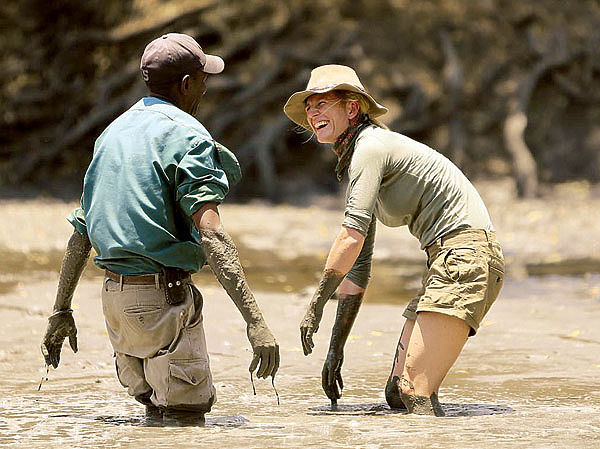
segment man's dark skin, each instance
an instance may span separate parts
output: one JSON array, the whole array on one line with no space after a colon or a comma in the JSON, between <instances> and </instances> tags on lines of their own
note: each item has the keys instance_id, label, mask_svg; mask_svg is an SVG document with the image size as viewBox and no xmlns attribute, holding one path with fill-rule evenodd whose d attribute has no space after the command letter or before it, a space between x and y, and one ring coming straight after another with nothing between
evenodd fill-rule
<instances>
[{"instance_id":1,"label":"man's dark skin","mask_svg":"<svg viewBox=\"0 0 600 449\"><path fill-rule=\"evenodd\" d=\"M239 310L247 324L247 336L252 346L254 355L249 368L250 373L258 368L257 377L261 378L274 377L279 367L279 346L266 324L262 315L246 282L242 267L233 241L222 227L217 204L209 201L191 216L201 236L201 245L208 263L217 278ZM56 300L42 344L42 351L46 364L57 368L60 361L60 354L63 342L68 337L71 348L77 353L77 331L72 314L71 305L73 293L89 257L91 246L89 238L74 231L68 243L61 269ZM185 74L180 81L170 85L156 86L148 86L151 95L169 101L184 111L192 115L197 113L202 97L206 91L207 74L201 71L191 74Z\"/></svg>"}]
</instances>

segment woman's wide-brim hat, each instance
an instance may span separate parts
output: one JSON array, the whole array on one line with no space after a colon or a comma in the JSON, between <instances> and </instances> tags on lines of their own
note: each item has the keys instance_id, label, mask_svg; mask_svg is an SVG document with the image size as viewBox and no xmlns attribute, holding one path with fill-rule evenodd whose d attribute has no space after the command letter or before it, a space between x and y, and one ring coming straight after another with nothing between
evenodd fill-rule
<instances>
[{"instance_id":1,"label":"woman's wide-brim hat","mask_svg":"<svg viewBox=\"0 0 600 449\"><path fill-rule=\"evenodd\" d=\"M312 95L323 93L335 90L344 90L354 92L363 95L369 104L368 114L371 118L375 118L388 112L387 108L377 102L365 89L359 79L356 73L352 68L341 65L324 65L313 69L307 86L305 90L297 92L290 96L284 107L285 114L293 121L306 129L310 129L306 116L305 103L306 99Z\"/></svg>"}]
</instances>

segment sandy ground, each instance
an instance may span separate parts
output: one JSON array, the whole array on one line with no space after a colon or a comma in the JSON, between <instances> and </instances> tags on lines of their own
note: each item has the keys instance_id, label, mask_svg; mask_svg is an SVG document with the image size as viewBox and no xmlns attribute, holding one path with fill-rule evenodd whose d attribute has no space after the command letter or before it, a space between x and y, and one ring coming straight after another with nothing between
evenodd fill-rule
<instances>
[{"instance_id":1,"label":"sandy ground","mask_svg":"<svg viewBox=\"0 0 600 449\"><path fill-rule=\"evenodd\" d=\"M44 370L39 346L56 289L55 254L61 254L71 230L63 218L73 205L52 200L0 201L0 246L5 258L0 280L9 286L0 293L0 446L24 448L70 447L149 447L296 448L300 447L363 448L412 447L445 448L467 447L600 448L600 275L596 272L574 276L555 274L542 277L525 276L528 264L554 265L578 259L592 261L599 258L600 199L596 188L580 184L559 185L544 199L506 203L511 186L479 185L491 213L511 268L505 287L476 338L471 340L439 391L448 418L417 417L391 412L384 404L383 390L402 323L402 303L366 301L348 341L343 373L346 387L339 412L331 412L320 387L320 375L336 304L328 304L321 329L316 336L316 350L309 358L301 355L298 327L311 289L255 290L266 318L280 344L282 364L275 383L282 403L278 405L269 381L256 381L257 396L253 396L247 370L251 355L241 317L223 291L216 285L200 286L205 298L205 325L218 401L203 428L174 428L154 426L145 420L142 408L131 400L115 378L111 351L100 311L100 280L90 268L78 288L74 303L80 350L76 356L65 346L61 365L37 391ZM240 245L296 263L300 255L323 258L342 218L335 199L329 208L252 205L224 205L222 211L225 224ZM417 244L405 231L379 228L377 260L394 262L395 258L423 260ZM40 271L28 276L17 268L22 259Z\"/></svg>"}]
</instances>

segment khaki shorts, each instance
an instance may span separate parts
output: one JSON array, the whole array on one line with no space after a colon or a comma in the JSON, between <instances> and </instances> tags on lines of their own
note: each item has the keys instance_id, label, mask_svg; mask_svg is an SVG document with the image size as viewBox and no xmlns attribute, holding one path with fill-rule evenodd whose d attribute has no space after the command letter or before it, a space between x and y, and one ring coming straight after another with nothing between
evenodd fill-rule
<instances>
[{"instance_id":1,"label":"khaki shorts","mask_svg":"<svg viewBox=\"0 0 600 449\"><path fill-rule=\"evenodd\" d=\"M127 285L105 278L102 294L102 303L107 331L115 353L117 376L130 395L148 400L156 407L191 411L208 412L217 398L213 384L203 327L202 296L191 281L185 281L189 291L184 301L177 305L170 305L166 302L164 289L159 285Z\"/></svg>"},{"instance_id":2,"label":"khaki shorts","mask_svg":"<svg viewBox=\"0 0 600 449\"><path fill-rule=\"evenodd\" d=\"M403 314L407 319L416 320L418 312L435 312L454 316L464 321L471 327L470 336L476 333L483 319L498 296L503 284L505 266L501 249L494 232L475 229L466 229L453 232L437 240L426 249L428 256L428 270L423 279L423 287L416 296L412 298Z\"/></svg>"}]
</instances>

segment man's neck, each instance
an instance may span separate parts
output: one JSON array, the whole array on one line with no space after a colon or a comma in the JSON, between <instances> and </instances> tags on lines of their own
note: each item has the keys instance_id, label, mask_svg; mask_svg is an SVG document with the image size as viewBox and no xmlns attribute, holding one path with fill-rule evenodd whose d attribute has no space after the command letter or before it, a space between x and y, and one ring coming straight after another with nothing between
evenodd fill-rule
<instances>
[{"instance_id":1,"label":"man's neck","mask_svg":"<svg viewBox=\"0 0 600 449\"><path fill-rule=\"evenodd\" d=\"M154 92L150 92L149 95L153 97L161 99L169 102L175 105L177 105L176 101L171 98L167 97L166 95L160 94Z\"/></svg>"}]
</instances>

